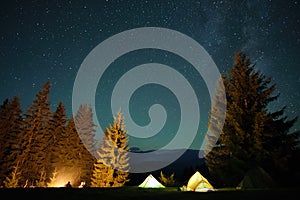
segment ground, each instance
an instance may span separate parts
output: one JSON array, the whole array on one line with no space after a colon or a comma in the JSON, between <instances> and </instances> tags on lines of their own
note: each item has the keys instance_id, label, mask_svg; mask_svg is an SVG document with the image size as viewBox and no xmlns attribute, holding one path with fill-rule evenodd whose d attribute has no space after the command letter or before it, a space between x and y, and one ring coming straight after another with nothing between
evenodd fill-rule
<instances>
[{"instance_id":1,"label":"ground","mask_svg":"<svg viewBox=\"0 0 300 200\"><path fill-rule=\"evenodd\" d=\"M160 200L160 199L167 200L180 200L185 199L194 200L192 199L202 200L223 199L221 200L231 199L229 200L238 199L264 199L292 199L299 194L299 188L280 189L272 190L246 190L224 189L220 189L213 192L182 192L177 190L177 188L153 189L144 189L131 186L132 187L114 188L25 188L27 189L19 188L12 189L0 188L0 198L19 199L20 197L23 199L35 199L44 200L49 199L53 200L68 199L80 200L82 199L87 200L110 199L128 199L132 200L139 199L145 200L149 199Z\"/></svg>"}]
</instances>

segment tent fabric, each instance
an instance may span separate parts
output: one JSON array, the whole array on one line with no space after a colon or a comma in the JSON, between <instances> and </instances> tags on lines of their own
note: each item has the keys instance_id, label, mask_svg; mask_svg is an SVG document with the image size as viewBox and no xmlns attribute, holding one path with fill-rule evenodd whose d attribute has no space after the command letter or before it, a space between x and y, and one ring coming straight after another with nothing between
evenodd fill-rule
<instances>
[{"instance_id":1,"label":"tent fabric","mask_svg":"<svg viewBox=\"0 0 300 200\"><path fill-rule=\"evenodd\" d=\"M245 189L260 188L270 188L274 186L275 184L274 180L272 178L263 168L259 167L255 167L247 171L247 172L242 180L238 185L237 188Z\"/></svg>"},{"instance_id":2,"label":"tent fabric","mask_svg":"<svg viewBox=\"0 0 300 200\"><path fill-rule=\"evenodd\" d=\"M210 191L214 191L214 188L205 177L200 174L201 173L197 171L189 180L187 185L186 188L187 191L204 192Z\"/></svg>"},{"instance_id":3,"label":"tent fabric","mask_svg":"<svg viewBox=\"0 0 300 200\"><path fill-rule=\"evenodd\" d=\"M165 188L165 186L163 185L152 176L152 174L150 174L138 187L143 188Z\"/></svg>"}]
</instances>

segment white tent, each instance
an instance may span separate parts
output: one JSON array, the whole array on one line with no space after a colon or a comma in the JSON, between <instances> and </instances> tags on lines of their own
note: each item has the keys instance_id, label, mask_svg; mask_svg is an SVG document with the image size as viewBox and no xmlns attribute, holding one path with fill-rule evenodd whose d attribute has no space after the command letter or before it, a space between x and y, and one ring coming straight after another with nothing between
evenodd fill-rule
<instances>
[{"instance_id":1,"label":"white tent","mask_svg":"<svg viewBox=\"0 0 300 200\"><path fill-rule=\"evenodd\" d=\"M214 191L214 187L210 184L206 178L204 177L197 171L189 180L187 185L186 188L187 191L204 192L210 191Z\"/></svg>"},{"instance_id":2,"label":"white tent","mask_svg":"<svg viewBox=\"0 0 300 200\"><path fill-rule=\"evenodd\" d=\"M138 187L145 188L165 188L165 186L163 185L158 181L150 174Z\"/></svg>"}]
</instances>

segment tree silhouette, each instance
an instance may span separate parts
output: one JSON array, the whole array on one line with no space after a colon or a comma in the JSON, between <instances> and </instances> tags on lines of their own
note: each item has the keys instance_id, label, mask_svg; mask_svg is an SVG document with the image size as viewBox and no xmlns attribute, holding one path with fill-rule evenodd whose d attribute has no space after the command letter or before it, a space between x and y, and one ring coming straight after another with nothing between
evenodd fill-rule
<instances>
[{"instance_id":1,"label":"tree silhouette","mask_svg":"<svg viewBox=\"0 0 300 200\"><path fill-rule=\"evenodd\" d=\"M51 156L51 160L52 166L51 171L53 174L53 170L58 167L58 163L63 163L64 161L63 154L65 146L63 142L67 138L66 134L67 118L66 114L65 107L62 102L59 102L58 106L53 114L51 119L49 123L49 128L52 134L51 141L52 144L50 148L51 148L51 154L47 156Z\"/></svg>"},{"instance_id":2,"label":"tree silhouette","mask_svg":"<svg viewBox=\"0 0 300 200\"><path fill-rule=\"evenodd\" d=\"M296 147L298 143L296 139L298 136L295 134L289 134L289 131L297 119L288 120L284 113L284 108L276 112L270 112L268 105L279 98L279 94L274 94L276 90L275 84L271 84L271 78L267 78L259 71L255 69L255 65L251 64L250 60L243 52L238 52L234 59L234 64L230 72L223 77L226 93L226 98L227 102L225 123L217 143L211 152L205 158L212 176L220 186L236 186L243 177L246 171L255 166L260 166L267 169L274 176L278 175L278 170L280 165L286 166L286 160ZM223 101L217 96L214 103L221 105Z\"/></svg>"},{"instance_id":3,"label":"tree silhouette","mask_svg":"<svg viewBox=\"0 0 300 200\"><path fill-rule=\"evenodd\" d=\"M81 104L79 107L74 119L75 121L77 131L81 139L85 145L88 151L89 151L93 153L95 150L95 146L97 142L95 139L96 127L96 126L93 121L93 115L92 108L90 105L86 104Z\"/></svg>"},{"instance_id":4,"label":"tree silhouette","mask_svg":"<svg viewBox=\"0 0 300 200\"><path fill-rule=\"evenodd\" d=\"M17 160L16 160L18 153L18 139L21 131L22 119L22 113L19 98L15 97L11 100L6 99L0 109L0 166L0 183L2 183L9 174L11 174L17 164Z\"/></svg>"},{"instance_id":5,"label":"tree silhouette","mask_svg":"<svg viewBox=\"0 0 300 200\"><path fill-rule=\"evenodd\" d=\"M95 139L96 130L96 126L93 121L93 113L92 108L90 105L86 104L81 104L79 107L77 112L74 118L76 126L77 134L77 135L81 140L79 145L80 149L81 170L81 174L80 179L87 183L85 184L89 187L92 174L92 173L96 159L94 156L97 142Z\"/></svg>"},{"instance_id":6,"label":"tree silhouette","mask_svg":"<svg viewBox=\"0 0 300 200\"><path fill-rule=\"evenodd\" d=\"M38 180L40 179L40 173L43 169L47 171L51 167L50 156L49 156L51 148L49 148L51 145L51 132L49 128L49 121L51 118L52 113L50 109L49 95L50 89L50 81L48 80L37 94L35 99L29 107L24 114L23 125L21 135L19 142L20 150L20 154L17 160L20 164L21 176L22 174L21 184L25 184L26 180L28 180L30 184L34 184Z\"/></svg>"}]
</instances>

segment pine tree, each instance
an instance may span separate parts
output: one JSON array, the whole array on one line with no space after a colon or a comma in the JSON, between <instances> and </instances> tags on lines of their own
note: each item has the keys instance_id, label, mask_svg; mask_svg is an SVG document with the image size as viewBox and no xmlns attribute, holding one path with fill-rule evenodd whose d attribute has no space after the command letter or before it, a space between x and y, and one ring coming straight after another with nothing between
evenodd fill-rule
<instances>
[{"instance_id":1,"label":"pine tree","mask_svg":"<svg viewBox=\"0 0 300 200\"><path fill-rule=\"evenodd\" d=\"M0 166L0 183L4 182L5 177L12 172L17 164L16 160L18 153L18 148L17 143L19 135L21 131L22 119L20 102L18 97L15 97L11 100L6 99L0 109Z\"/></svg>"},{"instance_id":2,"label":"pine tree","mask_svg":"<svg viewBox=\"0 0 300 200\"><path fill-rule=\"evenodd\" d=\"M124 118L122 113L118 112L117 116L114 119L114 123L110 125L110 127L106 129L102 140L100 146L100 150L98 153L99 157L96 162L94 166L93 176L91 180L91 187L121 187L125 185L125 183L129 181L129 165L128 148L127 141L128 143L127 132L125 129Z\"/></svg>"},{"instance_id":3,"label":"pine tree","mask_svg":"<svg viewBox=\"0 0 300 200\"><path fill-rule=\"evenodd\" d=\"M90 105L86 104L81 104L74 118L76 126L77 134L80 138L81 140L79 146L80 144L80 149L81 155L80 154L81 163L81 174L80 179L85 182L87 186L89 186L92 175L92 173L94 166L95 161L96 163L96 158L94 157L95 153L95 149L97 141L95 139L96 130L96 126L93 121L93 115L92 108Z\"/></svg>"},{"instance_id":4,"label":"pine tree","mask_svg":"<svg viewBox=\"0 0 300 200\"><path fill-rule=\"evenodd\" d=\"M51 132L52 137L51 138L51 142L52 144L50 148L52 153L48 156L51 156L51 163L53 163L53 167L52 171L56 166L56 164L61 162L60 157L60 153L62 152L56 153L61 149L59 148L64 148L62 141L66 134L67 118L64 104L60 101L49 123L49 128Z\"/></svg>"},{"instance_id":5,"label":"pine tree","mask_svg":"<svg viewBox=\"0 0 300 200\"><path fill-rule=\"evenodd\" d=\"M20 164L20 168L22 176L21 184L25 184L26 179L33 184L40 179L40 172L44 169L47 173L51 165L49 154L51 149L51 133L49 129L49 122L51 118L51 114L49 98L50 88L50 81L47 81L43 86L36 96L36 98L25 112L23 121L24 126L22 128L21 136L19 142L19 146L21 152L17 159Z\"/></svg>"},{"instance_id":6,"label":"pine tree","mask_svg":"<svg viewBox=\"0 0 300 200\"><path fill-rule=\"evenodd\" d=\"M92 108L90 105L86 104L81 104L79 107L77 112L75 116L75 122L77 131L80 136L81 139L85 145L88 151L92 152L91 153L95 152L95 146L97 142L96 143L95 136L96 130L96 126L93 121L93 115Z\"/></svg>"},{"instance_id":7,"label":"pine tree","mask_svg":"<svg viewBox=\"0 0 300 200\"><path fill-rule=\"evenodd\" d=\"M220 186L236 186L242 178L246 171L255 166L260 166L268 169L274 171L270 166L274 166L279 161L282 165L282 160L292 152L297 142L288 147L282 144L295 142L295 134L288 134L290 129L293 125L297 118L289 120L284 115L284 108L276 112L271 112L268 107L270 103L278 99L279 94L274 94L276 90L275 84L271 84L271 78L267 78L259 71L255 69L255 65L251 64L250 59L245 56L242 52L238 52L234 59L234 64L230 72L223 77L226 93L227 106L225 123L217 143L213 149L206 157L206 161L209 167L211 175L213 176ZM216 104L222 104L222 101L217 102L221 98L215 97Z\"/></svg>"}]
</instances>

